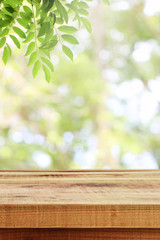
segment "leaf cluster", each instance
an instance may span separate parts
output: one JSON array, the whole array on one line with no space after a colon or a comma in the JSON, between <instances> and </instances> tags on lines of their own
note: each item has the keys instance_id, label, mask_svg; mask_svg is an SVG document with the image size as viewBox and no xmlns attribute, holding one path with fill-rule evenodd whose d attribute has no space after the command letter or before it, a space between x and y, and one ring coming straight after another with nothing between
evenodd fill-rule
<instances>
[{"instance_id":1,"label":"leaf cluster","mask_svg":"<svg viewBox=\"0 0 160 240\"><path fill-rule=\"evenodd\" d=\"M70 59L73 60L73 53L70 46L80 44L74 35L82 25L86 28L89 33L92 31L90 22L87 17L89 7L87 1L93 1L91 0L74 0L70 2L63 0L0 0L0 47L3 51L2 55L2 59L5 65L12 53L11 41L19 49L21 48L22 44L26 46L26 51L25 56L28 57L28 66L33 66L32 71L33 77L36 77L40 69L42 68L45 75L45 79L50 82L51 73L55 70L51 60L51 52L54 50L58 43L60 43L64 54Z\"/></svg>"}]
</instances>

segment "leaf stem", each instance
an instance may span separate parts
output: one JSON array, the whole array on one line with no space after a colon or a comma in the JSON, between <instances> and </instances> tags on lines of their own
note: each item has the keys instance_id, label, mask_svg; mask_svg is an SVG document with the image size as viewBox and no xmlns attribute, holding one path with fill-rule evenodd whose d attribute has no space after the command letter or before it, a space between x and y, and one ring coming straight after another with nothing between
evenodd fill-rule
<instances>
[{"instance_id":1,"label":"leaf stem","mask_svg":"<svg viewBox=\"0 0 160 240\"><path fill-rule=\"evenodd\" d=\"M37 28L36 17L33 3L33 0L31 0L32 10L33 14L34 28L34 35L35 41L36 51L38 54L39 57L39 51L37 41Z\"/></svg>"}]
</instances>

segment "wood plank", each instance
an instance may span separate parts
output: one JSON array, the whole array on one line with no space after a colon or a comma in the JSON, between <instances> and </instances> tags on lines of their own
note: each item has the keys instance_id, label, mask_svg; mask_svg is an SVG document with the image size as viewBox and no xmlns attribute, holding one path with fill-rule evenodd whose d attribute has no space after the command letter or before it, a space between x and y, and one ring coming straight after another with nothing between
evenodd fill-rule
<instances>
[{"instance_id":1,"label":"wood plank","mask_svg":"<svg viewBox=\"0 0 160 240\"><path fill-rule=\"evenodd\" d=\"M74 171L68 170L52 170L47 171L0 171L0 228L160 228L160 170L121 171L95 170L96 171L83 170Z\"/></svg>"},{"instance_id":2,"label":"wood plank","mask_svg":"<svg viewBox=\"0 0 160 240\"><path fill-rule=\"evenodd\" d=\"M159 240L160 238L160 229L0 229L0 239L3 240L38 240L90 240Z\"/></svg>"}]
</instances>

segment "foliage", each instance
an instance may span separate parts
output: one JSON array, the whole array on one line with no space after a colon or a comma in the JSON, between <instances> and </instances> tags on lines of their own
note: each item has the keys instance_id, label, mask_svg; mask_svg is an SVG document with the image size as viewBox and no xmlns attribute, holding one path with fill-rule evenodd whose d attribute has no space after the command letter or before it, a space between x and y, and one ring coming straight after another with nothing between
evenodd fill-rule
<instances>
[{"instance_id":1,"label":"foliage","mask_svg":"<svg viewBox=\"0 0 160 240\"><path fill-rule=\"evenodd\" d=\"M7 67L1 66L0 70L1 80L0 97L1 95L0 110L0 169L35 169L42 166L35 160L40 158L47 162L47 156L51 160L50 165L46 164L47 168L63 169L92 168L153 168L160 167L160 116L159 107L160 99L159 95L160 71L159 65L160 59L160 48L159 13L152 15L148 15L144 12L146 1L124 0L122 6L120 0L115 0L108 6L102 5L104 19L94 29L99 19L97 14L99 5L95 5L95 14L90 18L93 30L92 37L78 35L79 42L83 41L84 51L77 55L73 63L64 58L62 53L56 53L55 62L56 71L51 74L51 83L47 85L39 73L38 81L32 81L31 72L26 68L23 56L23 47L19 50L11 46L13 53ZM48 75L48 68L54 69L45 59L46 75ZM99 26L104 27L103 36L97 31L102 29ZM100 49L97 43L103 43ZM98 42L94 41L99 37Z\"/></svg>"},{"instance_id":2,"label":"foliage","mask_svg":"<svg viewBox=\"0 0 160 240\"><path fill-rule=\"evenodd\" d=\"M22 44L27 46L27 50L25 54L29 59L28 62L28 66L33 65L32 74L35 78L42 66L45 76L45 77L48 82L50 81L50 72L54 72L54 67L50 59L50 55L59 42L62 46L62 50L69 59L73 60L73 55L70 45L76 45L80 42L73 35L83 24L89 33L91 33L91 24L87 18L89 5L88 7L87 0L73 0L72 2L56 0L0 0L0 48L3 48L2 61L6 64L12 52L9 39L11 39L17 48L20 49Z\"/></svg>"}]
</instances>

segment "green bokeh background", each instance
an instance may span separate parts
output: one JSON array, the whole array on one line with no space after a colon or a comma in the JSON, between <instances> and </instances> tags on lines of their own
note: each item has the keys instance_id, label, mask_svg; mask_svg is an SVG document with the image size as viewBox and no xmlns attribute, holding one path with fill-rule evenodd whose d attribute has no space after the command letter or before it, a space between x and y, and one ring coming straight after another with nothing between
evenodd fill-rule
<instances>
[{"instance_id":1,"label":"green bokeh background","mask_svg":"<svg viewBox=\"0 0 160 240\"><path fill-rule=\"evenodd\" d=\"M32 78L31 69L27 67L27 59L23 58L26 48L19 51L15 49L6 67L0 62L0 150L0 169L95 169L126 168L130 169L141 168L159 168L160 160L160 119L159 108L160 98L157 93L160 88L160 15L158 9L153 5L157 3L152 2L154 9L147 12L148 1L135 1L131 0L125 1L111 0L109 6L103 3L91 4L90 13L90 18L93 28L93 32L91 36L82 28L77 36L80 45L72 48L75 57L73 63L66 58L58 47L51 57L55 67L55 71L49 84L45 81L42 70L35 79Z\"/></svg>"}]
</instances>

